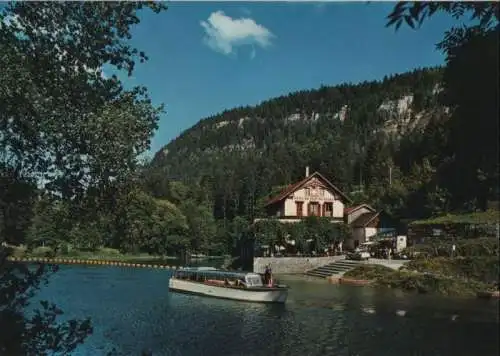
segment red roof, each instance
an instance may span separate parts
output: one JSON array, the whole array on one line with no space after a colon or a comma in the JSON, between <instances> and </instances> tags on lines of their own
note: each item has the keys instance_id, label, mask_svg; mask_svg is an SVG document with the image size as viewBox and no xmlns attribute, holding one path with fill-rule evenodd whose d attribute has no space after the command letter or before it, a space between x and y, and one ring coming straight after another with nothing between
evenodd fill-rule
<instances>
[{"instance_id":1,"label":"red roof","mask_svg":"<svg viewBox=\"0 0 500 356\"><path fill-rule=\"evenodd\" d=\"M298 182L290 185L279 193L278 195L270 199L265 205L266 206L276 203L284 199L291 194L297 190L308 181L312 179L312 178L316 176L322 180L346 200L349 202L351 201L340 189L335 186L328 180L318 172L314 172L314 173Z\"/></svg>"},{"instance_id":2,"label":"red roof","mask_svg":"<svg viewBox=\"0 0 500 356\"><path fill-rule=\"evenodd\" d=\"M351 226L356 227L365 227L372 221L377 217L379 216L380 212L368 212L370 213L365 213L360 215L357 219L352 222L351 221Z\"/></svg>"},{"instance_id":3,"label":"red roof","mask_svg":"<svg viewBox=\"0 0 500 356\"><path fill-rule=\"evenodd\" d=\"M362 206L355 206L353 207L344 208L344 213L347 214L348 214L353 211L358 209L358 208Z\"/></svg>"},{"instance_id":4,"label":"red roof","mask_svg":"<svg viewBox=\"0 0 500 356\"><path fill-rule=\"evenodd\" d=\"M356 206L345 208L344 210L344 214L349 214L363 207L365 207L372 211L373 212L375 212L375 209L374 209L370 206L367 204L361 204Z\"/></svg>"}]
</instances>

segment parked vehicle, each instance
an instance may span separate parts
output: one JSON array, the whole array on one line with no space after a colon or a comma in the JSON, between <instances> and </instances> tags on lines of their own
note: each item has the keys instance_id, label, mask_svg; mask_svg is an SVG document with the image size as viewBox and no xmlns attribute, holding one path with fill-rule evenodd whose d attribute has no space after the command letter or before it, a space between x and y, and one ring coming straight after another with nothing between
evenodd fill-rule
<instances>
[{"instance_id":1,"label":"parked vehicle","mask_svg":"<svg viewBox=\"0 0 500 356\"><path fill-rule=\"evenodd\" d=\"M371 257L369 252L366 250L359 250L347 254L346 257L346 259L353 260L367 260Z\"/></svg>"}]
</instances>

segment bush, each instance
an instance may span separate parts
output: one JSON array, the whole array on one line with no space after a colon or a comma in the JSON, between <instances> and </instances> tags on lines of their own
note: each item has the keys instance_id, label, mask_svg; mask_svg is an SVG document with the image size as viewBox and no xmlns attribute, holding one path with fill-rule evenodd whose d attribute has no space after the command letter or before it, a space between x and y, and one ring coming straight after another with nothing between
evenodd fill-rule
<instances>
[{"instance_id":1,"label":"bush","mask_svg":"<svg viewBox=\"0 0 500 356\"><path fill-rule=\"evenodd\" d=\"M418 259L410 261L405 267L405 269L412 270L424 273L429 273L468 280L476 280L485 283L494 283L498 281L499 275L499 263L497 257L488 256L486 257L469 257L447 258L442 257L427 259Z\"/></svg>"},{"instance_id":2,"label":"bush","mask_svg":"<svg viewBox=\"0 0 500 356\"><path fill-rule=\"evenodd\" d=\"M344 276L348 278L368 280L376 280L394 272L395 271L385 266L377 265L372 265L366 264L368 265L360 265L351 270L346 272Z\"/></svg>"},{"instance_id":3,"label":"bush","mask_svg":"<svg viewBox=\"0 0 500 356\"><path fill-rule=\"evenodd\" d=\"M488 258L441 258L421 259L411 261L399 271L395 271L387 267L378 265L361 265L345 273L344 277L375 281L376 285L404 290L412 292L427 293L436 293L444 295L463 296L470 296L480 291L490 289L493 282L497 281L499 268L497 259L492 257Z\"/></svg>"},{"instance_id":4,"label":"bush","mask_svg":"<svg viewBox=\"0 0 500 356\"><path fill-rule=\"evenodd\" d=\"M450 257L452 252L452 247L454 243L456 247L455 256L471 257L476 256L499 256L499 241L495 238L460 239L453 241L454 240L433 238L428 240L426 243L417 245L408 248L403 252L411 256L415 256L418 258L441 257Z\"/></svg>"},{"instance_id":5,"label":"bush","mask_svg":"<svg viewBox=\"0 0 500 356\"><path fill-rule=\"evenodd\" d=\"M110 256L121 256L122 254L118 249L108 248L104 247L99 249L99 254Z\"/></svg>"},{"instance_id":6,"label":"bush","mask_svg":"<svg viewBox=\"0 0 500 356\"><path fill-rule=\"evenodd\" d=\"M407 291L412 291L422 293L435 293L452 296L470 296L474 295L479 291L487 289L486 285L478 281L467 281L460 279L447 277L438 275L426 274L410 271L394 271L393 273L381 278L376 281L377 285L401 289Z\"/></svg>"},{"instance_id":7,"label":"bush","mask_svg":"<svg viewBox=\"0 0 500 356\"><path fill-rule=\"evenodd\" d=\"M47 246L41 246L35 248L31 251L30 255L36 257L48 257L52 255L54 253L52 248Z\"/></svg>"}]
</instances>

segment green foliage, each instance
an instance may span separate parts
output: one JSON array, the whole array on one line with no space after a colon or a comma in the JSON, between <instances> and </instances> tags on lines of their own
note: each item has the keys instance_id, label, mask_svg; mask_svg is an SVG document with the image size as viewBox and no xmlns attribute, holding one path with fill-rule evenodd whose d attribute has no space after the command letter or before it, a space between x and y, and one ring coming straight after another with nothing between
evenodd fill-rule
<instances>
[{"instance_id":1,"label":"green foliage","mask_svg":"<svg viewBox=\"0 0 500 356\"><path fill-rule=\"evenodd\" d=\"M409 255L415 255L417 252L416 258L450 257L452 253L452 246L455 245L456 249L453 256L470 257L476 257L480 256L491 257L499 257L499 241L495 238L481 238L471 239L445 240L441 238L435 238L433 239L427 239L424 244L419 244L406 249L405 253Z\"/></svg>"},{"instance_id":2,"label":"green foliage","mask_svg":"<svg viewBox=\"0 0 500 356\"><path fill-rule=\"evenodd\" d=\"M344 275L344 277L349 278L364 280L377 280L385 277L395 272L393 270L385 266L379 265L373 265L367 264L365 265L360 265L353 269L348 271Z\"/></svg>"},{"instance_id":3,"label":"green foliage","mask_svg":"<svg viewBox=\"0 0 500 356\"><path fill-rule=\"evenodd\" d=\"M0 136L0 147L5 154L2 160L10 167L23 167L23 174L31 177L44 178L47 188L68 198L83 194L84 187L108 184L110 179L118 179L129 170L136 156L146 149L162 108L153 107L145 89L139 87L125 91L119 79L115 76L108 78L102 76L102 65L108 64L127 71L131 74L136 60L145 61L146 55L126 43L130 35L130 27L139 22L136 11L146 5L159 12L164 6L158 3L103 4L67 3L50 2L45 4L12 2L0 10L0 48L2 55L0 62L2 69L0 84L1 101L5 103L0 111L1 132L6 134Z\"/></svg>"},{"instance_id":4,"label":"green foliage","mask_svg":"<svg viewBox=\"0 0 500 356\"><path fill-rule=\"evenodd\" d=\"M419 26L423 23L426 18L429 18L438 12L445 12L450 13L457 19L468 13L470 14L470 20L479 20L479 25L484 28L488 28L498 22L499 18L499 7L498 3L492 2L475 3L469 2L411 2L401 1L396 5L391 13L387 16L388 20L387 27L394 26L398 29L402 25L403 21L412 28Z\"/></svg>"},{"instance_id":5,"label":"green foliage","mask_svg":"<svg viewBox=\"0 0 500 356\"><path fill-rule=\"evenodd\" d=\"M487 285L478 281L472 280L463 280L452 277L429 274L418 273L410 271L396 271L375 281L377 285L393 288L396 288L411 292L428 293L433 293L451 296L455 297L460 296L473 296L479 291L487 289Z\"/></svg>"},{"instance_id":6,"label":"green foliage","mask_svg":"<svg viewBox=\"0 0 500 356\"><path fill-rule=\"evenodd\" d=\"M426 262L419 262L406 266L403 270L396 271L384 266L376 265L361 265L345 273L344 276L349 278L374 281L376 286L386 287L398 289L410 292L427 293L433 293L452 296L473 296L479 291L483 291L489 288L490 279L495 272L491 268L488 273L483 273L478 270L467 269L467 265L462 262L454 262L450 260L445 260L434 259ZM488 262L488 267L493 268L492 262ZM498 277L498 263L495 269ZM461 266L460 272L456 269Z\"/></svg>"},{"instance_id":7,"label":"green foliage","mask_svg":"<svg viewBox=\"0 0 500 356\"><path fill-rule=\"evenodd\" d=\"M498 256L475 256L473 257L459 257L455 258L443 257L439 257L428 259L418 259L410 261L405 268L423 273L430 273L438 275L446 276L450 278L459 278L467 280L474 280L486 283L493 283L498 282L499 274L499 269Z\"/></svg>"},{"instance_id":8,"label":"green foliage","mask_svg":"<svg viewBox=\"0 0 500 356\"><path fill-rule=\"evenodd\" d=\"M57 318L63 312L54 305L43 300L40 304L40 308L36 310L33 315L24 315L30 299L39 288L56 269L54 266L39 266L34 269L29 269L27 265L11 263L5 259L10 252L0 246L0 330L0 355L47 355L55 353L70 354L92 331L90 320L61 322Z\"/></svg>"},{"instance_id":9,"label":"green foliage","mask_svg":"<svg viewBox=\"0 0 500 356\"><path fill-rule=\"evenodd\" d=\"M447 54L447 64L444 72L441 102L453 110L447 130L446 150L449 161L446 166L441 167L441 179L447 182L450 199L456 206L485 209L488 199L498 200L499 194L498 186L499 170L497 153L498 149L498 119L499 101L498 81L492 73L496 73L498 65L498 42L500 5L495 2L458 2L440 3L436 2L418 3L399 2L388 17L388 26L395 25L397 29L404 21L413 28L417 22L420 26L424 20L439 11L447 12L457 19L470 14L474 24L468 26L454 27L447 31L443 40L437 46ZM460 175L460 181L453 178Z\"/></svg>"},{"instance_id":10,"label":"green foliage","mask_svg":"<svg viewBox=\"0 0 500 356\"><path fill-rule=\"evenodd\" d=\"M118 203L117 225L116 230L120 233L121 237L119 238L120 248L127 252L135 252L139 251L154 252L165 255L170 248L176 249L183 248L189 244L185 234L188 228L186 217L182 213L179 208L169 201L155 199L140 190L132 190L120 199Z\"/></svg>"},{"instance_id":11,"label":"green foliage","mask_svg":"<svg viewBox=\"0 0 500 356\"><path fill-rule=\"evenodd\" d=\"M346 225L342 223L332 223L328 218L308 217L299 222L293 223L282 223L275 219L260 220L254 224L252 231L255 240L258 244L271 246L278 245L287 246L286 240L295 240L295 250L304 253L308 253L312 250L319 252L329 247L332 243L348 239L350 231Z\"/></svg>"},{"instance_id":12,"label":"green foliage","mask_svg":"<svg viewBox=\"0 0 500 356\"><path fill-rule=\"evenodd\" d=\"M26 239L26 232L31 224L31 220L33 216L33 212L35 197L35 185L32 179L28 179L20 176L19 171L4 164L0 160L0 242L3 238L9 244L23 243Z\"/></svg>"},{"instance_id":13,"label":"green foliage","mask_svg":"<svg viewBox=\"0 0 500 356\"><path fill-rule=\"evenodd\" d=\"M276 219L265 219L255 223L253 229L253 233L255 237L255 241L260 244L265 245L269 245L271 246L278 242L283 241L284 236L286 227Z\"/></svg>"},{"instance_id":14,"label":"green foliage","mask_svg":"<svg viewBox=\"0 0 500 356\"><path fill-rule=\"evenodd\" d=\"M490 209L490 210L477 212L458 214L448 214L432 218L413 221L409 225L432 225L465 224L471 225L492 224L500 222L499 211Z\"/></svg>"},{"instance_id":15,"label":"green foliage","mask_svg":"<svg viewBox=\"0 0 500 356\"><path fill-rule=\"evenodd\" d=\"M137 163L137 156L147 149L162 108L153 106L145 88L137 87L126 90L117 76L102 75L103 65L132 74L136 60L142 62L148 58L144 53L130 46L131 27L139 22L138 10L148 7L157 13L166 8L162 3L110 3L10 2L0 8L0 103L0 243L0 354L27 355L70 354L92 331L89 320L58 323L57 316L63 313L53 305L43 301L32 317L24 314L29 301L50 271L43 267L32 271L25 266L7 262L6 258L12 251L4 249L3 242L18 244L28 242L32 247L49 240L49 249L39 253L55 253L60 246L72 242L89 249L95 249L104 244L112 245L119 231L116 214L115 197L127 195L122 191L133 179ZM139 196L129 215L137 218L140 203L155 213L138 228L150 228L148 239L135 230L132 237L148 247L163 246L165 224L155 223L171 215L171 209Z\"/></svg>"}]
</instances>

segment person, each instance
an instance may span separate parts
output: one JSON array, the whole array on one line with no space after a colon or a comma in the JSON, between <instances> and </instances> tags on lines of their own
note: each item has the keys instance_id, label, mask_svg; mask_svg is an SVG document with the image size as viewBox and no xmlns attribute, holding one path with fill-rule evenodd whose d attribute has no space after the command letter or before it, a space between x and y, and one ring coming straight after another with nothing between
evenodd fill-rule
<instances>
[{"instance_id":1,"label":"person","mask_svg":"<svg viewBox=\"0 0 500 356\"><path fill-rule=\"evenodd\" d=\"M273 285L272 271L270 266L268 264L268 284L267 282L268 287L272 287Z\"/></svg>"},{"instance_id":2,"label":"person","mask_svg":"<svg viewBox=\"0 0 500 356\"><path fill-rule=\"evenodd\" d=\"M264 275L264 284L268 284L270 277L270 266L268 265L266 265Z\"/></svg>"}]
</instances>

